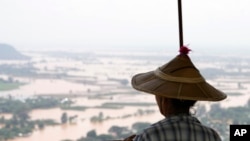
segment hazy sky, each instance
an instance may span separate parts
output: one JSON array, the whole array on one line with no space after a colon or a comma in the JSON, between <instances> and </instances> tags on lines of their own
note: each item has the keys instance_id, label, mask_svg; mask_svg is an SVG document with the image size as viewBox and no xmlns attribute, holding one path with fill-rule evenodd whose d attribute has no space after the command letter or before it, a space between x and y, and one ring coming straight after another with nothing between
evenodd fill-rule
<instances>
[{"instance_id":1,"label":"hazy sky","mask_svg":"<svg viewBox=\"0 0 250 141\"><path fill-rule=\"evenodd\" d=\"M156 47L169 48L178 48L178 30L177 7L177 0L0 0L0 43L8 43L19 49L63 48L76 48L81 49L101 47L102 48L106 47L129 48L152 48ZM226 47L250 47L250 0L183 0L184 44L190 44L191 48L203 49L203 47L213 47L217 48Z\"/></svg>"}]
</instances>

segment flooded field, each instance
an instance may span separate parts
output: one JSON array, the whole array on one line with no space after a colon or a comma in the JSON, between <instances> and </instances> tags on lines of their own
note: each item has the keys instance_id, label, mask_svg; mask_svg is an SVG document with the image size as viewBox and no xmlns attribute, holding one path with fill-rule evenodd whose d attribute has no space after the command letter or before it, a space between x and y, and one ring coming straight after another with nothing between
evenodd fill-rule
<instances>
[{"instance_id":1,"label":"flooded field","mask_svg":"<svg viewBox=\"0 0 250 141\"><path fill-rule=\"evenodd\" d=\"M35 131L32 135L28 137L19 138L9 141L41 141L45 140L58 141L65 139L72 139L74 140L86 135L87 132L93 129L95 129L98 134L108 133L107 132L110 127L114 125L121 126L125 126L129 127L134 123L137 121L144 122L150 122L152 123L163 118L159 113L149 114L151 115L140 116L125 118L121 118L124 115L134 113L139 109L132 107L127 107L127 108L116 110L103 110L93 109L87 110L83 112L69 111L67 111L68 115L78 115L78 117L75 123L61 125L59 126L53 126L47 127L44 129ZM59 109L51 109L47 110L36 110L31 112L30 114L33 120L34 119L43 119L41 118L48 119L46 118L54 119L59 121L61 116L64 111L63 111ZM120 117L120 118L112 119L98 123L91 123L89 119L90 119L91 116L94 116L99 114L99 112L103 112L105 116ZM158 110L154 106L153 109Z\"/></svg>"}]
</instances>

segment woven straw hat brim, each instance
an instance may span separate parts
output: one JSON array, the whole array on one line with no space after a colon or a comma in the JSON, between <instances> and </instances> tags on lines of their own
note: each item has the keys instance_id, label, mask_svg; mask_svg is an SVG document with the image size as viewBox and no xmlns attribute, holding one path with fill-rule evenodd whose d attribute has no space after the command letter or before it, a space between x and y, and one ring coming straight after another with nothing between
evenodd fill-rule
<instances>
[{"instance_id":1,"label":"woven straw hat brim","mask_svg":"<svg viewBox=\"0 0 250 141\"><path fill-rule=\"evenodd\" d=\"M132 80L132 84L133 88L137 89L137 90L152 94L170 98L188 100L209 101L219 101L225 99L227 96L222 92L218 90L205 81L197 83L184 83L168 81L164 80L160 78L155 75L154 71L150 71L150 72L138 74L133 77Z\"/></svg>"}]
</instances>

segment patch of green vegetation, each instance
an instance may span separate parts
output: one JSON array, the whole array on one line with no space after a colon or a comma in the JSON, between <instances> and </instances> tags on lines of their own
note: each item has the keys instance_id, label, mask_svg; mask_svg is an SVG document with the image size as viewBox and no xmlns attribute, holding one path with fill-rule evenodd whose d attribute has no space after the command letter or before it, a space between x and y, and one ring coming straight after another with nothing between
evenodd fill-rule
<instances>
[{"instance_id":1,"label":"patch of green vegetation","mask_svg":"<svg viewBox=\"0 0 250 141\"><path fill-rule=\"evenodd\" d=\"M137 133L142 130L150 126L151 124L152 123L144 122L137 122L132 125L131 130L128 127L124 126L118 126L114 125L108 129L108 134L102 134L98 135L96 132L96 130L91 130L87 133L86 137L82 137L76 140L79 141L94 141L115 140L122 140L127 137L133 135L131 134Z\"/></svg>"},{"instance_id":2,"label":"patch of green vegetation","mask_svg":"<svg viewBox=\"0 0 250 141\"><path fill-rule=\"evenodd\" d=\"M0 113L9 113L14 114L20 111L25 111L29 112L34 109L45 109L59 107L60 103L60 101L59 99L49 98L38 97L36 98L31 98L27 99L24 101L14 99L11 97L7 99L3 98L0 98Z\"/></svg>"},{"instance_id":3,"label":"patch of green vegetation","mask_svg":"<svg viewBox=\"0 0 250 141\"><path fill-rule=\"evenodd\" d=\"M31 120L29 114L28 114L31 110L36 109L44 109L58 107L60 104L60 99L48 98L41 97L25 99L27 100L23 101L17 100L10 97L8 99L2 98L0 98L0 113L9 113L13 114L11 119L6 119L3 117L0 118L0 124L2 124L2 128L0 130L0 139L8 140L9 139L15 138L21 136L27 136L31 134L36 128L37 127L42 130L45 126L51 126L60 124L51 119L39 120Z\"/></svg>"},{"instance_id":4,"label":"patch of green vegetation","mask_svg":"<svg viewBox=\"0 0 250 141\"><path fill-rule=\"evenodd\" d=\"M109 107L115 106L119 107L120 105L121 107L128 106L154 106L157 104L153 103L148 103L144 102L144 103L133 102L129 102L117 103L119 102L112 103L114 102L110 103L112 102L106 102L108 103L103 103L102 106L106 107L111 106Z\"/></svg>"},{"instance_id":5,"label":"patch of green vegetation","mask_svg":"<svg viewBox=\"0 0 250 141\"><path fill-rule=\"evenodd\" d=\"M23 85L25 84L19 83L11 83L1 82L0 80L0 91L4 91L16 89Z\"/></svg>"},{"instance_id":6,"label":"patch of green vegetation","mask_svg":"<svg viewBox=\"0 0 250 141\"><path fill-rule=\"evenodd\" d=\"M88 108L90 107L82 106L61 106L61 109L66 110L71 110L84 111Z\"/></svg>"},{"instance_id":7,"label":"patch of green vegetation","mask_svg":"<svg viewBox=\"0 0 250 141\"><path fill-rule=\"evenodd\" d=\"M104 103L100 106L96 106L92 108L96 108L109 109L121 109L125 107L126 106L138 106L142 107L141 106L143 107L146 106L144 107L153 106L157 105L154 103L143 103L127 102L120 103L118 102L106 102L108 103Z\"/></svg>"},{"instance_id":8,"label":"patch of green vegetation","mask_svg":"<svg viewBox=\"0 0 250 141\"><path fill-rule=\"evenodd\" d=\"M0 118L0 122L3 126L0 130L0 138L4 140L12 139L21 136L29 136L36 128L37 126L39 129L43 129L45 126L49 125L49 126L53 125L57 125L60 123L54 122L56 121L50 119L42 120L30 120L28 114L24 112L16 114L15 113L11 119L6 119L3 117Z\"/></svg>"},{"instance_id":9,"label":"patch of green vegetation","mask_svg":"<svg viewBox=\"0 0 250 141\"><path fill-rule=\"evenodd\" d=\"M238 92L228 92L225 94L232 96L239 96L244 95L242 93Z\"/></svg>"},{"instance_id":10,"label":"patch of green vegetation","mask_svg":"<svg viewBox=\"0 0 250 141\"><path fill-rule=\"evenodd\" d=\"M121 109L125 106L115 105L104 104L100 106L96 106L92 108L105 109Z\"/></svg>"},{"instance_id":11,"label":"patch of green vegetation","mask_svg":"<svg viewBox=\"0 0 250 141\"><path fill-rule=\"evenodd\" d=\"M250 108L250 99L245 106L223 108L218 104L212 104L210 110L206 109L205 105L199 106L197 109L196 117L201 121L201 123L216 130L219 135L220 135L221 139L225 141L229 141L229 126L233 124L238 125L246 125L250 124L250 112L249 114ZM77 140L78 141L103 141L103 139L110 140L124 139L124 138L129 136L133 134L139 133L144 129L150 126L152 124L145 122L137 122L132 125L132 128L113 126L108 130L108 134L97 135L95 130L92 130L87 133L86 137L82 137ZM103 113L98 113L100 114L91 118L92 122L103 122L104 120L113 119L117 119L118 117L105 117ZM155 111L148 110L144 111L140 109L135 113L137 114L133 116L148 114L153 112ZM123 118L129 117L132 115L125 115L120 118Z\"/></svg>"}]
</instances>

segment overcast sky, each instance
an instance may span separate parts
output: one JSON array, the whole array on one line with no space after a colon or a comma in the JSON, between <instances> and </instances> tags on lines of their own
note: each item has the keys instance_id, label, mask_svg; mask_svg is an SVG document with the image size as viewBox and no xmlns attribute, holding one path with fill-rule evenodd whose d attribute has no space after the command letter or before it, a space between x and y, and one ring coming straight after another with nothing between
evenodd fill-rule
<instances>
[{"instance_id":1,"label":"overcast sky","mask_svg":"<svg viewBox=\"0 0 250 141\"><path fill-rule=\"evenodd\" d=\"M106 48L110 47L123 48L178 48L178 35L177 0L0 0L0 43L8 43L19 49L66 48L83 49L92 48ZM235 48L242 47L250 47L250 0L183 0L184 44L190 44L191 48L199 49L207 47L222 48L231 47Z\"/></svg>"}]
</instances>

